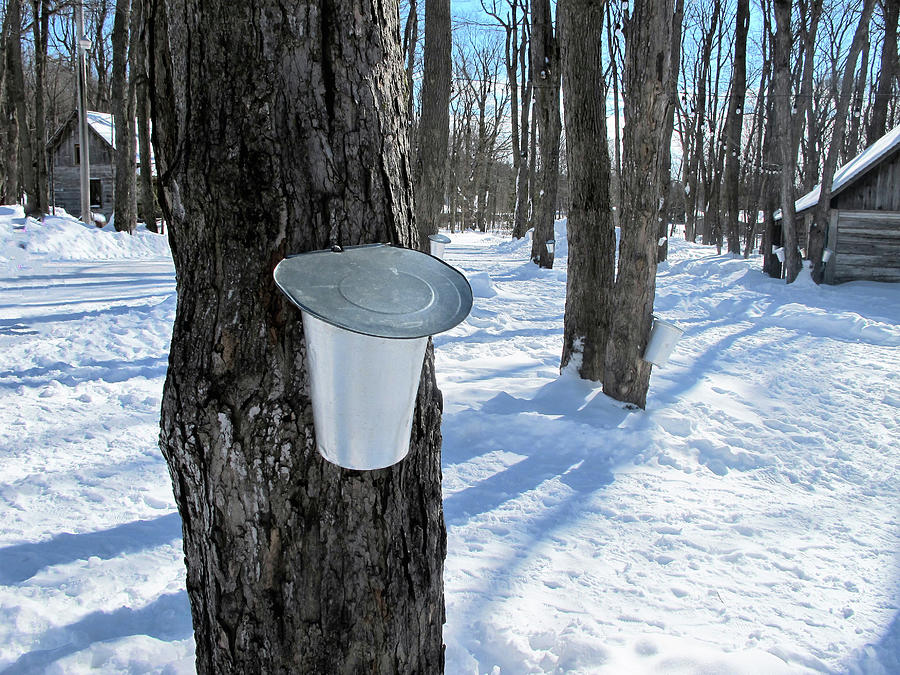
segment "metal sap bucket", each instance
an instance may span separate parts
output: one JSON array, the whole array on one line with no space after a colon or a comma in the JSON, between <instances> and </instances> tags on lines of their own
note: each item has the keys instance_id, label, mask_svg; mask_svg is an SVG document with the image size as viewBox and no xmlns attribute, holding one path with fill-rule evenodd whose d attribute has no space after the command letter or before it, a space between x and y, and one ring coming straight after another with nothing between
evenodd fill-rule
<instances>
[{"instance_id":1,"label":"metal sap bucket","mask_svg":"<svg viewBox=\"0 0 900 675\"><path fill-rule=\"evenodd\" d=\"M439 234L433 234L429 236L430 250L430 254L435 257L443 260L446 245L450 243L451 239L445 235Z\"/></svg>"},{"instance_id":2,"label":"metal sap bucket","mask_svg":"<svg viewBox=\"0 0 900 675\"><path fill-rule=\"evenodd\" d=\"M833 255L833 250L829 248L825 248L823 251L822 262L827 264L831 259Z\"/></svg>"},{"instance_id":3,"label":"metal sap bucket","mask_svg":"<svg viewBox=\"0 0 900 675\"><path fill-rule=\"evenodd\" d=\"M555 250L555 243L556 245L555 239L550 239L545 242L545 246L548 253L551 257L554 256Z\"/></svg>"},{"instance_id":4,"label":"metal sap bucket","mask_svg":"<svg viewBox=\"0 0 900 675\"><path fill-rule=\"evenodd\" d=\"M649 340L642 359L656 366L664 366L676 344L683 334L684 330L673 323L654 317Z\"/></svg>"},{"instance_id":5,"label":"metal sap bucket","mask_svg":"<svg viewBox=\"0 0 900 675\"><path fill-rule=\"evenodd\" d=\"M320 454L329 461L349 469L370 470L388 467L404 458L409 450L412 419L428 336L448 330L466 318L472 306L472 291L463 275L447 264L422 252L383 245L373 245L301 254L283 260L274 271L276 284L302 312L317 447Z\"/></svg>"},{"instance_id":6,"label":"metal sap bucket","mask_svg":"<svg viewBox=\"0 0 900 675\"><path fill-rule=\"evenodd\" d=\"M773 248L773 252L776 256L779 262L783 263L785 260L785 251L784 247Z\"/></svg>"}]
</instances>

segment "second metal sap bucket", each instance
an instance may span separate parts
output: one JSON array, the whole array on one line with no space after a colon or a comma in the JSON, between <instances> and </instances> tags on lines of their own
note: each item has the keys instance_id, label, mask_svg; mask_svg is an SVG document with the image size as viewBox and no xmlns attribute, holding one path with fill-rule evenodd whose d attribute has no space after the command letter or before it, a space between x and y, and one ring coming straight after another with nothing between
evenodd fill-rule
<instances>
[{"instance_id":1,"label":"second metal sap bucket","mask_svg":"<svg viewBox=\"0 0 900 675\"><path fill-rule=\"evenodd\" d=\"M445 263L424 253L380 244L301 254L283 260L274 271L276 284L302 312L317 448L324 458L347 469L368 470L383 468L400 461L408 452L416 397L428 336L448 330L466 318L472 306L472 291L463 275Z\"/></svg>"},{"instance_id":2,"label":"second metal sap bucket","mask_svg":"<svg viewBox=\"0 0 900 675\"><path fill-rule=\"evenodd\" d=\"M676 344L683 334L683 329L673 323L654 317L649 340L642 359L657 366L664 366Z\"/></svg>"},{"instance_id":3,"label":"second metal sap bucket","mask_svg":"<svg viewBox=\"0 0 900 675\"><path fill-rule=\"evenodd\" d=\"M446 245L451 242L451 239L445 235L439 234L429 234L430 254L433 256L440 259L444 259L444 253Z\"/></svg>"}]
</instances>

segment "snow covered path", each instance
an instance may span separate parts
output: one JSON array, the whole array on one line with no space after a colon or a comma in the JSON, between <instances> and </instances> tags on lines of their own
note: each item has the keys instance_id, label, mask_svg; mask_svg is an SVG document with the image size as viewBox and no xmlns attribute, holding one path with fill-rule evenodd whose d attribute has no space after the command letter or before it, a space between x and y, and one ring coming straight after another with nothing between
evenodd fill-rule
<instances>
[{"instance_id":1,"label":"snow covered path","mask_svg":"<svg viewBox=\"0 0 900 675\"><path fill-rule=\"evenodd\" d=\"M820 288L805 279L789 287L760 275L757 261L734 260L673 240L671 261L661 266L656 312L685 326L686 334L666 368L654 369L647 412L628 411L570 373L558 374L566 280L564 234L560 230L557 269L544 272L527 263L528 246L470 233L455 236L447 257L471 279L477 297L470 320L435 339L438 377L444 394L444 493L449 542L446 570L448 673L900 673L900 286L866 283ZM0 208L0 435L0 673L193 672L192 643L179 531L167 470L156 445L159 405L174 307L174 275L161 238L149 234L129 240L62 222L18 230L21 213Z\"/></svg>"},{"instance_id":2,"label":"snow covered path","mask_svg":"<svg viewBox=\"0 0 900 675\"><path fill-rule=\"evenodd\" d=\"M438 367L448 404L444 423L445 505L450 537L447 571L448 645L452 659L485 672L495 663L504 672L691 672L710 667L720 672L843 671L900 672L898 478L900 439L900 288L864 283L820 289L806 279L788 290L743 262L709 254L709 250L673 241L672 261L661 266L657 312L688 329L669 365L654 370L647 413L629 412L568 373L557 378L566 280L563 271L541 272L521 262L528 252L500 243L487 259L481 242L467 236L453 250L455 261L470 274L490 270L492 286L477 299L469 324L436 339Z\"/></svg>"}]
</instances>

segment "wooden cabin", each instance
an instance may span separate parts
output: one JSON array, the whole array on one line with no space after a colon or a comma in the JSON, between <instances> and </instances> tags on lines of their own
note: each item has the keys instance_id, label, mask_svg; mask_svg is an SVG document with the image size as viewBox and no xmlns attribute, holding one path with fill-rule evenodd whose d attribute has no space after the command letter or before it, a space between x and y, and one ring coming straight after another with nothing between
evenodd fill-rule
<instances>
[{"instance_id":1,"label":"wooden cabin","mask_svg":"<svg viewBox=\"0 0 900 675\"><path fill-rule=\"evenodd\" d=\"M81 214L80 169L82 141L80 137L77 111L74 111L52 137L47 146L50 163L51 205L65 209L68 213L77 216ZM113 119L111 114L89 111L87 115L89 128L90 198L92 212L103 214L108 221L114 210L115 181L115 162L116 154ZM136 171L140 167L138 157Z\"/></svg>"},{"instance_id":2,"label":"wooden cabin","mask_svg":"<svg viewBox=\"0 0 900 675\"><path fill-rule=\"evenodd\" d=\"M830 220L826 236L826 249L833 251L830 260L826 263L824 281L833 284L856 280L900 282L900 125L869 146L835 173L832 187ZM808 233L820 192L820 185L795 202L798 231Z\"/></svg>"}]
</instances>

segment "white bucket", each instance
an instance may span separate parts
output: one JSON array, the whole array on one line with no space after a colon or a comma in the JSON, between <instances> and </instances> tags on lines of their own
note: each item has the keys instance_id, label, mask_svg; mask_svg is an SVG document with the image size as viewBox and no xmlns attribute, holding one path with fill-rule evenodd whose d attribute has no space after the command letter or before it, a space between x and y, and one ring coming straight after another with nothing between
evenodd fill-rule
<instances>
[{"instance_id":1,"label":"white bucket","mask_svg":"<svg viewBox=\"0 0 900 675\"><path fill-rule=\"evenodd\" d=\"M657 366L664 366L676 344L683 334L684 330L675 324L654 317L650 337L642 359Z\"/></svg>"},{"instance_id":2,"label":"white bucket","mask_svg":"<svg viewBox=\"0 0 900 675\"><path fill-rule=\"evenodd\" d=\"M833 250L828 248L826 248L825 250L824 248L822 259L823 263L828 263L831 259L833 255Z\"/></svg>"},{"instance_id":3,"label":"white bucket","mask_svg":"<svg viewBox=\"0 0 900 675\"><path fill-rule=\"evenodd\" d=\"M776 256L779 261L783 263L785 259L785 250L782 246L773 250L773 252Z\"/></svg>"},{"instance_id":4,"label":"white bucket","mask_svg":"<svg viewBox=\"0 0 900 675\"><path fill-rule=\"evenodd\" d=\"M450 243L450 238L444 235L438 234L429 235L430 253L432 256L443 260L446 244Z\"/></svg>"},{"instance_id":5,"label":"white bucket","mask_svg":"<svg viewBox=\"0 0 900 675\"><path fill-rule=\"evenodd\" d=\"M387 467L403 459L409 451L412 420L428 337L405 339L382 338L348 331L320 320L305 312L301 312L306 339L316 440L319 453L327 460L348 469L371 470Z\"/></svg>"}]
</instances>

